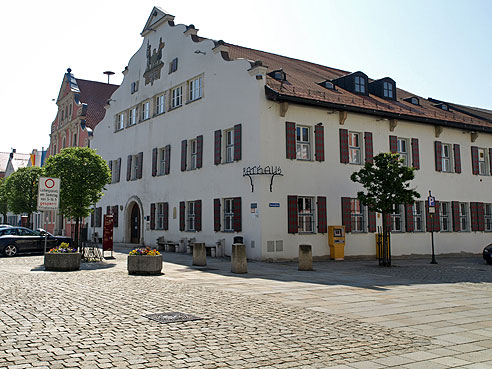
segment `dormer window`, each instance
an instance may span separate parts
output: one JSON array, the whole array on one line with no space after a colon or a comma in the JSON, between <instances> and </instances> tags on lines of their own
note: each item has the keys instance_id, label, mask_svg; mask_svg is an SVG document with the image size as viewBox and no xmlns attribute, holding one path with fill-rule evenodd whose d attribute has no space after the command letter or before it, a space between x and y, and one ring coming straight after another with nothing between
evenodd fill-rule
<instances>
[{"instance_id":1,"label":"dormer window","mask_svg":"<svg viewBox=\"0 0 492 369\"><path fill-rule=\"evenodd\" d=\"M406 101L414 105L420 106L418 105L420 105L419 100L417 97L413 96L412 97L406 98L403 100Z\"/></svg>"},{"instance_id":2,"label":"dormer window","mask_svg":"<svg viewBox=\"0 0 492 369\"><path fill-rule=\"evenodd\" d=\"M392 83L388 82L385 81L383 84L383 96L386 98L390 98L392 99L394 95L393 92L393 87Z\"/></svg>"},{"instance_id":3,"label":"dormer window","mask_svg":"<svg viewBox=\"0 0 492 369\"><path fill-rule=\"evenodd\" d=\"M267 74L271 77L279 81L286 81L286 74L281 68L280 70L276 70L269 73Z\"/></svg>"},{"instance_id":4,"label":"dormer window","mask_svg":"<svg viewBox=\"0 0 492 369\"><path fill-rule=\"evenodd\" d=\"M327 80L328 81L325 81L318 84L321 85L323 87L331 90L335 90L335 85L331 82Z\"/></svg>"},{"instance_id":5,"label":"dormer window","mask_svg":"<svg viewBox=\"0 0 492 369\"><path fill-rule=\"evenodd\" d=\"M436 107L441 109L445 111L449 111L449 106L447 104L441 103L442 104L433 105Z\"/></svg>"},{"instance_id":6,"label":"dormer window","mask_svg":"<svg viewBox=\"0 0 492 369\"><path fill-rule=\"evenodd\" d=\"M356 84L354 85L355 91L356 93L365 94L366 90L365 89L365 81L364 77L360 76L355 76L354 83Z\"/></svg>"}]
</instances>

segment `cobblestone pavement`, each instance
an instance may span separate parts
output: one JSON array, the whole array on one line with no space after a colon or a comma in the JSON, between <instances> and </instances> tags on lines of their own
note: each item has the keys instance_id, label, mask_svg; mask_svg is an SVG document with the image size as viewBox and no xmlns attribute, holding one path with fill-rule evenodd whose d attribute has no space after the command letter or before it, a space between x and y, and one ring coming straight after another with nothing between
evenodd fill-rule
<instances>
[{"instance_id":1,"label":"cobblestone pavement","mask_svg":"<svg viewBox=\"0 0 492 369\"><path fill-rule=\"evenodd\" d=\"M230 261L223 259L210 259L208 268L191 267L191 256L164 253L164 275L151 277L129 276L126 271L126 255L115 252L116 260L83 264L81 271L64 273L44 272L41 255L0 259L0 368L215 368L219 367L236 368L378 368L395 366L405 368L492 367L492 269L475 258L445 259L435 268L430 268L426 260L395 261L395 268L378 268L375 261L315 262L315 272L297 272L296 264L249 263L247 275L230 274ZM202 318L201 320L164 324L148 319L144 315L165 312L182 312Z\"/></svg>"}]
</instances>

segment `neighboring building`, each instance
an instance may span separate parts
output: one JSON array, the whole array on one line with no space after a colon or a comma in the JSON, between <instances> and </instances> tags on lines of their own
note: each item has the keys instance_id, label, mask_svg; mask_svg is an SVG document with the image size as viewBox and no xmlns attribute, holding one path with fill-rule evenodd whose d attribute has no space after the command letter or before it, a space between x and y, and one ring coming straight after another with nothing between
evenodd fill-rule
<instances>
[{"instance_id":1,"label":"neighboring building","mask_svg":"<svg viewBox=\"0 0 492 369\"><path fill-rule=\"evenodd\" d=\"M84 147L89 146L89 137L96 126L103 118L105 114L105 106L113 93L118 87L117 85L103 83L75 78L69 67L64 76L56 103L58 107L57 115L51 126L50 140L50 144L47 151L47 157L59 153L63 148L76 146L80 146ZM58 234L71 236L74 231L75 222L64 218L61 214L57 214L53 211L44 212L45 227L48 231Z\"/></svg>"},{"instance_id":2,"label":"neighboring building","mask_svg":"<svg viewBox=\"0 0 492 369\"><path fill-rule=\"evenodd\" d=\"M194 26L175 25L172 16L155 7L142 32L143 42L125 70L122 84L113 95L105 117L95 130L92 145L112 168L112 182L96 207L91 230L101 236L103 212L115 215L114 241L155 246L157 237L175 241L192 238L210 245L224 239L228 256L235 236L243 236L249 259L296 259L299 244L311 244L316 258L329 255L327 225L345 225L347 233L345 255L375 255L375 231L382 224L381 217L366 210L355 197L362 187L350 181L350 175L380 152L398 152L407 164L417 168L413 184L423 197L416 204L399 206L391 216L393 255L430 253L430 229L440 233L435 235L437 253L480 252L492 236L492 124L488 119L444 103L437 103L399 89L391 78L372 80L362 72L351 73L303 61L199 37ZM437 199L434 222L424 205L429 189Z\"/></svg>"},{"instance_id":3,"label":"neighboring building","mask_svg":"<svg viewBox=\"0 0 492 369\"><path fill-rule=\"evenodd\" d=\"M43 148L40 152L34 148L31 154L27 154L17 153L15 148L11 153L8 153L8 160L5 168L5 179L20 168L35 166L41 167L43 165L46 152ZM6 223L13 225L17 225L21 224L24 226L29 226L28 215L14 214L8 211ZM41 213L37 212L33 213L32 224L32 228L35 229L42 226L41 219ZM0 161L2 156L0 154Z\"/></svg>"},{"instance_id":4,"label":"neighboring building","mask_svg":"<svg viewBox=\"0 0 492 369\"><path fill-rule=\"evenodd\" d=\"M6 152L0 152L0 178L4 178L5 176L7 165L10 157L10 153Z\"/></svg>"}]
</instances>

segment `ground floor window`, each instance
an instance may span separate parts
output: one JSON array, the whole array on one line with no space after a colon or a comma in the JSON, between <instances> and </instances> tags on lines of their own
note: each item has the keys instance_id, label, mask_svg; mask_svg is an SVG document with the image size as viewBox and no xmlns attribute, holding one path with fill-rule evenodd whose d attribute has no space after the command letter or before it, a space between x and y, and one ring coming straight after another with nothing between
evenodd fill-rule
<instances>
[{"instance_id":1,"label":"ground floor window","mask_svg":"<svg viewBox=\"0 0 492 369\"><path fill-rule=\"evenodd\" d=\"M299 196L297 200L298 200L298 233L314 233L314 197L303 197Z\"/></svg>"},{"instance_id":2,"label":"ground floor window","mask_svg":"<svg viewBox=\"0 0 492 369\"><path fill-rule=\"evenodd\" d=\"M449 202L441 202L439 207L440 215L441 231L446 232L447 232L451 231L450 224L451 217L450 204Z\"/></svg>"},{"instance_id":3,"label":"ground floor window","mask_svg":"<svg viewBox=\"0 0 492 369\"><path fill-rule=\"evenodd\" d=\"M187 203L187 223L186 221L187 226L186 230L189 231L195 231L195 202L193 201L191 201Z\"/></svg>"},{"instance_id":4,"label":"ground floor window","mask_svg":"<svg viewBox=\"0 0 492 369\"><path fill-rule=\"evenodd\" d=\"M488 203L487 203L485 204L484 205L484 230L488 232L492 232L492 204Z\"/></svg>"},{"instance_id":5,"label":"ground floor window","mask_svg":"<svg viewBox=\"0 0 492 369\"><path fill-rule=\"evenodd\" d=\"M234 199L230 198L226 199L224 199L224 231L233 231L234 210Z\"/></svg>"},{"instance_id":6,"label":"ground floor window","mask_svg":"<svg viewBox=\"0 0 492 369\"><path fill-rule=\"evenodd\" d=\"M391 231L394 232L403 232L403 205L395 205L392 212L390 216L391 222Z\"/></svg>"},{"instance_id":7,"label":"ground floor window","mask_svg":"<svg viewBox=\"0 0 492 369\"><path fill-rule=\"evenodd\" d=\"M161 230L164 229L164 203L158 203L157 206L157 229Z\"/></svg>"},{"instance_id":8,"label":"ground floor window","mask_svg":"<svg viewBox=\"0 0 492 369\"><path fill-rule=\"evenodd\" d=\"M423 232L425 228L424 227L423 206L423 201L416 201L413 206L414 229L415 232Z\"/></svg>"},{"instance_id":9,"label":"ground floor window","mask_svg":"<svg viewBox=\"0 0 492 369\"><path fill-rule=\"evenodd\" d=\"M466 203L460 203L459 206L460 226L460 230L463 231L469 231L468 211L468 204Z\"/></svg>"},{"instance_id":10,"label":"ground floor window","mask_svg":"<svg viewBox=\"0 0 492 369\"><path fill-rule=\"evenodd\" d=\"M355 198L351 198L350 201L351 226L351 231L354 232L364 232L365 228L364 215L364 207L361 203L359 199Z\"/></svg>"}]
</instances>

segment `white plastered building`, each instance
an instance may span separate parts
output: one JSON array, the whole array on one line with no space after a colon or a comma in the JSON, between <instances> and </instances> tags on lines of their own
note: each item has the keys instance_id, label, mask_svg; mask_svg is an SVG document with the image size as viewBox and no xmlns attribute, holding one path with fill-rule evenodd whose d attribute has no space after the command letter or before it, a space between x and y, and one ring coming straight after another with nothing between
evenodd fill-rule
<instances>
[{"instance_id":1,"label":"white plastered building","mask_svg":"<svg viewBox=\"0 0 492 369\"><path fill-rule=\"evenodd\" d=\"M438 203L434 226L437 253L478 252L492 240L492 161L492 112L420 97L399 89L391 78L372 80L361 72L351 73L315 64L199 37L194 26L174 24L174 17L159 8L154 8L142 32L143 42L126 67L122 84L112 95L104 118L95 129L91 145L110 165L113 177L93 216L91 230L102 236L102 214L111 213L115 216L114 241L154 246L159 237L175 241L191 238L209 245L225 239L225 252L228 256L235 236L243 236L248 258L260 260L296 259L299 244L311 244L314 257L328 257L327 225L346 225L345 256L376 255L375 230L382 224L381 217L360 206L356 198L361 186L350 181L350 175L379 152L397 152L416 168L416 177L412 184L422 196L422 201L396 209L392 217L392 254L430 254L430 221L423 202L431 189Z\"/></svg>"}]
</instances>

